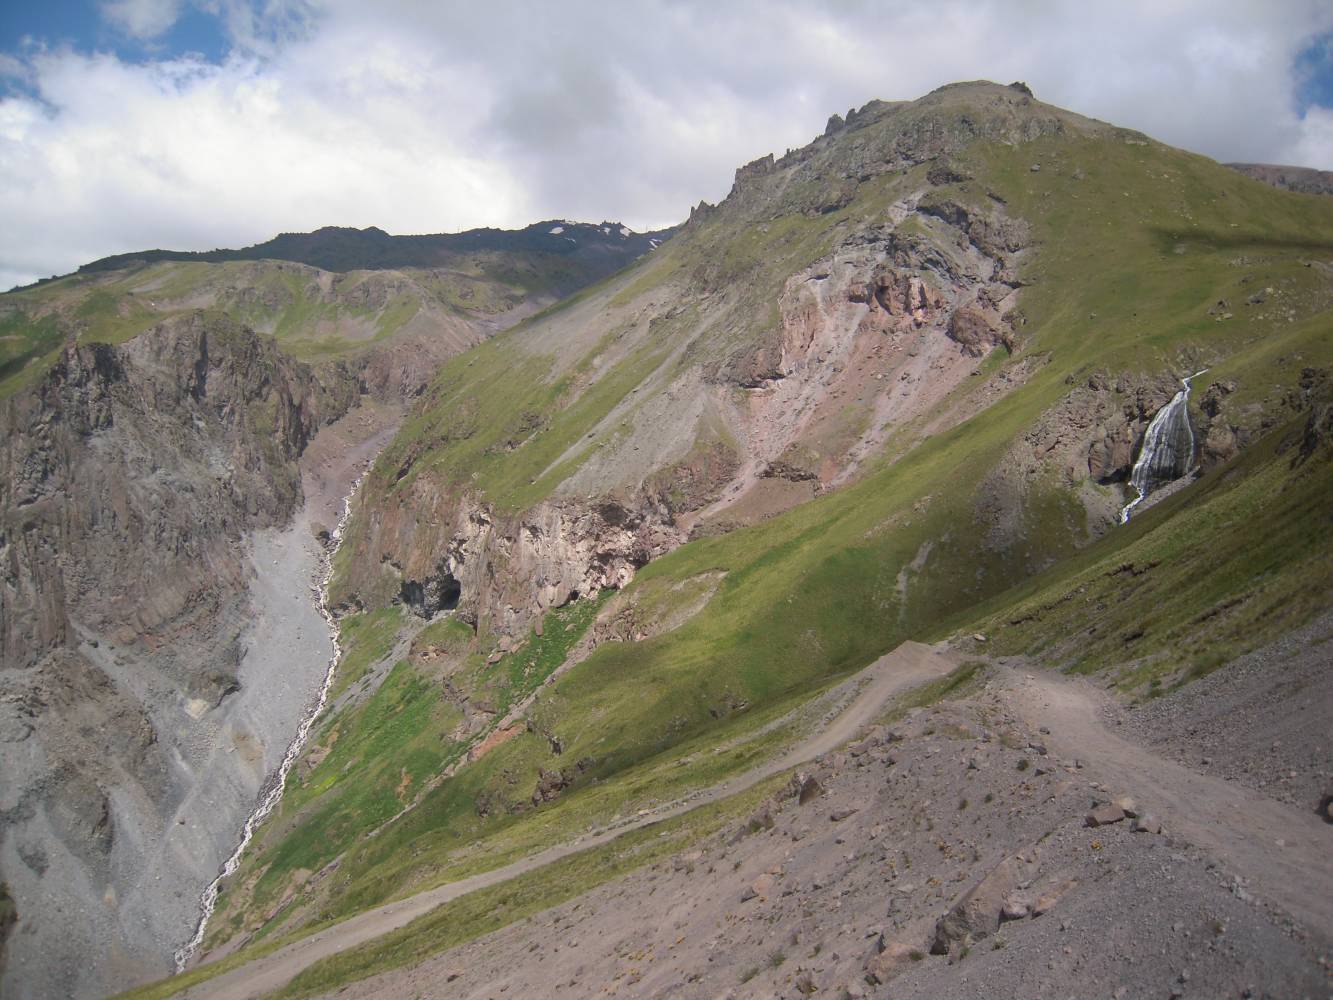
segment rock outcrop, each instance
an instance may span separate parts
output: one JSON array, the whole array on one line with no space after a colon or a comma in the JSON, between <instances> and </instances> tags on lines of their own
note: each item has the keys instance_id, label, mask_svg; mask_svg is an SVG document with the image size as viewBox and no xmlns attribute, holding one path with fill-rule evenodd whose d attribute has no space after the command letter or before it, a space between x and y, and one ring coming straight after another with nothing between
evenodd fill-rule
<instances>
[{"instance_id":1,"label":"rock outcrop","mask_svg":"<svg viewBox=\"0 0 1333 1000\"><path fill-rule=\"evenodd\" d=\"M10 961L25 970L14 997L103 994L109 984L133 982L135 969L160 970L177 940L144 940L136 921L116 907L154 881L143 865L188 787L200 748L190 724L239 691L252 564L247 539L252 531L285 523L302 501L296 460L318 427L343 412L355 397L355 380L334 367L320 381L308 367L285 358L271 341L217 315L195 314L160 326L120 346L71 344L36 387L7 401L0 410L4 473L0 483L0 653L0 768L6 776L0 800L0 874L9 882L22 917L21 932L10 942ZM231 816L220 800L209 814L195 817L202 840ZM252 741L231 760L246 770L266 748ZM58 911L71 906L88 917L71 923ZM73 961L70 948L88 953L88 962ZM230 827L215 832L224 842L235 835Z\"/></svg>"},{"instance_id":2,"label":"rock outcrop","mask_svg":"<svg viewBox=\"0 0 1333 1000\"><path fill-rule=\"evenodd\" d=\"M1297 166L1247 163L1229 163L1225 165L1257 180L1281 189L1302 193L1322 195L1333 194L1333 171L1329 171Z\"/></svg>"},{"instance_id":3,"label":"rock outcrop","mask_svg":"<svg viewBox=\"0 0 1333 1000\"><path fill-rule=\"evenodd\" d=\"M306 366L289 361L270 342L227 320L198 314L160 327L118 348L101 344L71 346L33 391L9 400L0 413L5 477L0 483L6 585L0 595L0 647L6 667L30 668L48 653L76 639L72 624L131 643L215 602L217 592L235 583L235 560L222 551L249 529L283 522L301 499L295 461L320 423L344 412L354 397L351 379L334 374L327 389ZM225 685L225 681L194 679L194 685Z\"/></svg>"},{"instance_id":4,"label":"rock outcrop","mask_svg":"<svg viewBox=\"0 0 1333 1000\"><path fill-rule=\"evenodd\" d=\"M600 589L623 587L641 566L693 537L773 515L853 478L894 429L933 410L975 370L978 359L999 347L1017 346L1011 317L1019 291L1016 266L1029 238L1027 227L995 205L966 204L932 186L892 205L890 223L867 223L842 238L832 252L784 280L776 305L777 321L722 355L676 370L664 390L641 403L629 396L603 422L608 437L590 460L561 483L550 497L521 512L504 512L465 483L422 474L404 487L368 490L357 548L340 599L352 607L402 601L426 616L453 607L479 628L518 633L546 609ZM766 158L738 172L741 190L779 169ZM506 451L522 448L548 424L535 416L529 430L503 443ZM678 313L668 308L638 323L649 336ZM422 456L411 448L403 454L394 482L405 478ZM733 303L722 302L715 323L735 315ZM957 175L946 172L938 178L946 186Z\"/></svg>"}]
</instances>

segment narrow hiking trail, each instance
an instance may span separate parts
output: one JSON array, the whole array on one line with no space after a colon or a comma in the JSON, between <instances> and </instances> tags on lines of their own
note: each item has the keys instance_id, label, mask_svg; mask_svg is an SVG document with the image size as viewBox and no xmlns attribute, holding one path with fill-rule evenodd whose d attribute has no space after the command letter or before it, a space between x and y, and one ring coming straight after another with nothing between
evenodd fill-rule
<instances>
[{"instance_id":1,"label":"narrow hiking trail","mask_svg":"<svg viewBox=\"0 0 1333 1000\"><path fill-rule=\"evenodd\" d=\"M1088 681L1040 671L1022 672L1001 666L1005 701L1032 727L1044 726L1051 730L1046 743L1057 756L1080 758L1089 774L1109 789L1132 793L1143 807L1158 815L1169 832L1205 850L1244 880L1246 890L1283 910L1314 931L1333 936L1333 828L1313 813L1296 809L1235 782L1197 772L1119 736L1104 720L1103 710L1112 700Z\"/></svg>"},{"instance_id":2,"label":"narrow hiking trail","mask_svg":"<svg viewBox=\"0 0 1333 1000\"><path fill-rule=\"evenodd\" d=\"M552 847L511 864L371 909L177 994L189 1000L252 1000L279 989L307 967L395 930L440 905L477 890L493 886L569 856L610 842L623 834L677 816L699 806L716 802L744 791L763 780L829 752L852 738L882 711L891 698L921 684L946 676L960 664L951 653L909 640L842 683L861 688L849 705L824 727L783 754L759 766L702 791L634 818L630 822Z\"/></svg>"},{"instance_id":3,"label":"narrow hiking trail","mask_svg":"<svg viewBox=\"0 0 1333 1000\"><path fill-rule=\"evenodd\" d=\"M1043 738L1054 756L1082 761L1082 774L1111 791L1132 793L1142 807L1160 816L1169 833L1202 849L1243 881L1244 890L1283 911L1321 936L1333 935L1333 828L1308 814L1237 783L1195 772L1120 735L1107 710L1121 707L1111 696L1086 680L1038 670L1027 672L996 664L989 687L1033 731L1050 730ZM444 903L610 841L621 835L744 791L760 781L828 753L855 737L897 694L946 675L959 664L953 655L919 643L906 643L840 685L849 693L843 707L822 728L783 754L751 770L619 825L556 846L506 866L378 907L186 991L182 997L215 1000L250 1000L279 989L310 965L388 933Z\"/></svg>"}]
</instances>

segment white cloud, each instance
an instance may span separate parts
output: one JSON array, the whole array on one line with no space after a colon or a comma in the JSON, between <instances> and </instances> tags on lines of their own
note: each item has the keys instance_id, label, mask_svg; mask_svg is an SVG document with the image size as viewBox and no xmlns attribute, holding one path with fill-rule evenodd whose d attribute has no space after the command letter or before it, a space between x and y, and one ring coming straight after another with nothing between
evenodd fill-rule
<instances>
[{"instance_id":1,"label":"white cloud","mask_svg":"<svg viewBox=\"0 0 1333 1000\"><path fill-rule=\"evenodd\" d=\"M105 0L100 6L102 16L113 26L136 39L147 40L158 38L172 27L180 14L180 0Z\"/></svg>"},{"instance_id":2,"label":"white cloud","mask_svg":"<svg viewBox=\"0 0 1333 1000\"><path fill-rule=\"evenodd\" d=\"M1284 162L1300 165L1316 166L1321 169L1333 169L1333 109L1312 107L1305 116L1297 137L1288 148Z\"/></svg>"},{"instance_id":3,"label":"white cloud","mask_svg":"<svg viewBox=\"0 0 1333 1000\"><path fill-rule=\"evenodd\" d=\"M107 253L159 246L199 249L256 242L276 233L333 224L382 227L392 232L431 232L485 225L518 226L543 218L618 219L640 229L678 222L692 203L725 195L737 164L803 143L819 132L827 116L874 98L911 98L956 79L1027 80L1038 97L1217 157L1333 167L1333 120L1317 107L1301 118L1294 109L1291 59L1310 36L1333 27L1333 9L1300 0L1283 6L1211 0L1105 5L942 1L934 4L755 0L675 2L441 5L422 1L264 0L261 17L246 0L199 0L225 21L236 48L221 66L188 59L133 65L110 56L38 49L16 54L31 96L0 99L0 282L62 272ZM135 13L145 33L158 22Z\"/></svg>"}]
</instances>

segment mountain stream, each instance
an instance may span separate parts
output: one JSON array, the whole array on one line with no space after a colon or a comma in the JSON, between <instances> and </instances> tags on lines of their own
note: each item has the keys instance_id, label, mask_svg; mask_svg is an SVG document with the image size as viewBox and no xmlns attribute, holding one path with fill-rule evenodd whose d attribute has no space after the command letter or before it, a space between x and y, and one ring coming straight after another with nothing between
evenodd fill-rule
<instances>
[{"instance_id":1,"label":"mountain stream","mask_svg":"<svg viewBox=\"0 0 1333 1000\"><path fill-rule=\"evenodd\" d=\"M302 720L279 765L261 792L258 803L245 821L239 842L217 876L205 889L200 900L200 918L193 937L173 955L178 973L183 971L203 941L208 923L216 905L222 882L237 871L243 854L258 828L280 801L289 772L304 749L314 723L326 705L341 652L337 623L328 605L328 592L333 572L333 559L350 516L353 500L364 481L364 473L354 484L344 500L338 522L331 534L333 543L324 559L320 582L317 590L319 611L329 627L332 652L317 700Z\"/></svg>"}]
</instances>

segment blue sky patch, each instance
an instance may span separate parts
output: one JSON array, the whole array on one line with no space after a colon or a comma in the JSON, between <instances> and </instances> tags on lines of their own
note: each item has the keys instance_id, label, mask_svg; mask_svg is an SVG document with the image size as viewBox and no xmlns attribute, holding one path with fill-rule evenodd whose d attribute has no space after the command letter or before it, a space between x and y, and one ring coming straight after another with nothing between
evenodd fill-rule
<instances>
[{"instance_id":1,"label":"blue sky patch","mask_svg":"<svg viewBox=\"0 0 1333 1000\"><path fill-rule=\"evenodd\" d=\"M1312 105L1333 109L1333 32L1326 32L1313 38L1297 55L1293 64L1293 73L1296 83L1295 99L1298 110L1303 116Z\"/></svg>"},{"instance_id":2,"label":"blue sky patch","mask_svg":"<svg viewBox=\"0 0 1333 1000\"><path fill-rule=\"evenodd\" d=\"M184 4L171 27L159 37L146 40L137 39L104 18L99 4L90 0L46 0L40 3L0 3L0 52L20 57L34 47L51 49L68 48L81 53L111 52L123 61L138 63L175 58L189 54L197 54L212 62L220 62L231 48L221 18L192 4Z\"/></svg>"}]
</instances>

